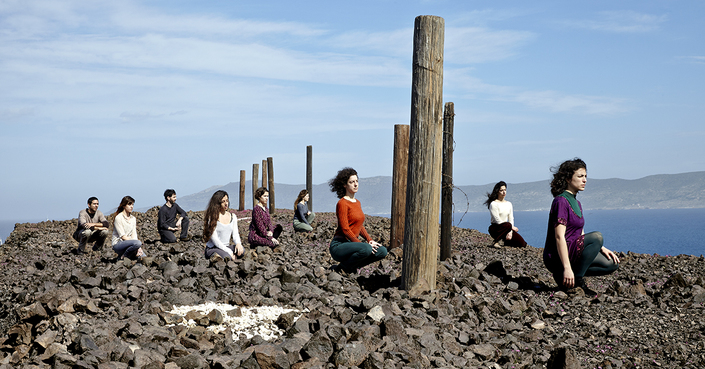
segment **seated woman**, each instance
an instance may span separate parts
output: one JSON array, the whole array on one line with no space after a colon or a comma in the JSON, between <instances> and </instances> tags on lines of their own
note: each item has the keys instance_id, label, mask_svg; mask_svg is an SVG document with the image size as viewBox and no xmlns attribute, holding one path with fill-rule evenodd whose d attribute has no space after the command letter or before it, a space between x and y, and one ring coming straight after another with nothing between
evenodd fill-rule
<instances>
[{"instance_id":1,"label":"seated woman","mask_svg":"<svg viewBox=\"0 0 705 369\"><path fill-rule=\"evenodd\" d=\"M583 233L584 220L581 203L576 199L577 192L584 191L587 179L586 164L579 158L563 162L557 169L551 169L554 173L551 185L551 192L554 197L549 216L547 233L543 257L544 263L548 270L552 272L555 281L561 289L569 289L575 287L580 287L589 294L594 294L585 284L583 277L606 275L611 273L618 269L619 259L616 254L603 246L603 238L600 232Z\"/></svg>"},{"instance_id":2,"label":"seated woman","mask_svg":"<svg viewBox=\"0 0 705 369\"><path fill-rule=\"evenodd\" d=\"M135 200L130 196L125 196L118 207L114 217L113 224L112 247L118 256L118 261L126 257L133 260L146 256L142 248L142 243L138 239L136 228L136 218L132 215Z\"/></svg>"},{"instance_id":3,"label":"seated woman","mask_svg":"<svg viewBox=\"0 0 705 369\"><path fill-rule=\"evenodd\" d=\"M313 228L310 223L314 220L315 214L308 210L307 204L306 204L309 200L309 195L308 191L304 189L305 190L301 190L294 204L294 212L293 227L295 231L307 232L311 232Z\"/></svg>"},{"instance_id":4,"label":"seated woman","mask_svg":"<svg viewBox=\"0 0 705 369\"><path fill-rule=\"evenodd\" d=\"M274 249L279 243L278 238L282 231L282 225L277 225L272 231L271 221L267 205L269 198L269 193L267 189L263 187L261 187L256 190L254 195L258 203L253 208L251 220L249 228L248 240L250 247L263 246L267 246Z\"/></svg>"},{"instance_id":5,"label":"seated woman","mask_svg":"<svg viewBox=\"0 0 705 369\"><path fill-rule=\"evenodd\" d=\"M527 244L523 238L518 232L518 228L514 226L513 205L505 199L507 191L507 186L504 181L500 181L494 187L492 193L487 194L488 199L484 203L490 211L491 217L491 224L488 230L489 234L493 237L493 246L498 247L499 240L503 240L505 245L517 247L525 247Z\"/></svg>"},{"instance_id":6,"label":"seated woman","mask_svg":"<svg viewBox=\"0 0 705 369\"><path fill-rule=\"evenodd\" d=\"M209 260L215 253L224 259L229 258L233 260L243 255L244 251L239 234L236 215L229 212L229 198L227 192L219 190L212 195L204 217L203 241L206 242L205 257ZM230 244L230 238L235 242L235 246Z\"/></svg>"},{"instance_id":7,"label":"seated woman","mask_svg":"<svg viewBox=\"0 0 705 369\"><path fill-rule=\"evenodd\" d=\"M335 269L350 273L356 272L361 267L382 259L387 256L387 248L371 239L363 225L365 218L360 201L354 198L359 186L357 172L352 168L347 167L340 170L336 176L328 182L331 190L336 193L339 200L336 206L336 213L338 226L331 242L329 250L332 258L340 263ZM367 242L361 242L358 238L361 234Z\"/></svg>"}]
</instances>

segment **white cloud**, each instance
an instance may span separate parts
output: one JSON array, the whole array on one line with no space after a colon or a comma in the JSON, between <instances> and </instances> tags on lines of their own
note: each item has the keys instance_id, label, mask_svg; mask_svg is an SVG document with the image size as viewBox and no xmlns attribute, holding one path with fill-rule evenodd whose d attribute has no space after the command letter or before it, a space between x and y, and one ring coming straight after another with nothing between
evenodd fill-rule
<instances>
[{"instance_id":1,"label":"white cloud","mask_svg":"<svg viewBox=\"0 0 705 369\"><path fill-rule=\"evenodd\" d=\"M653 31L659 29L660 25L669 19L666 15L651 15L627 10L625 11L610 11L600 12L597 19L583 20L569 20L562 22L565 25L573 27L601 31L619 33L640 33Z\"/></svg>"},{"instance_id":2,"label":"white cloud","mask_svg":"<svg viewBox=\"0 0 705 369\"><path fill-rule=\"evenodd\" d=\"M608 115L623 113L629 110L625 104L626 100L613 98L597 96L577 95L572 95L554 91L524 91L514 95L511 100L521 103L533 108L541 109L553 112L562 112Z\"/></svg>"},{"instance_id":3,"label":"white cloud","mask_svg":"<svg viewBox=\"0 0 705 369\"><path fill-rule=\"evenodd\" d=\"M631 110L628 100L619 98L573 94L557 91L551 91L529 90L518 87L488 84L477 78L470 75L470 69L447 69L444 77L448 81L443 84L456 94L466 94L462 97L474 99L520 103L530 108L555 113L569 113L607 115L620 114Z\"/></svg>"},{"instance_id":4,"label":"white cloud","mask_svg":"<svg viewBox=\"0 0 705 369\"><path fill-rule=\"evenodd\" d=\"M684 60L687 62L699 64L705 64L705 56L681 56L683 57L678 57L678 59Z\"/></svg>"},{"instance_id":5,"label":"white cloud","mask_svg":"<svg viewBox=\"0 0 705 369\"><path fill-rule=\"evenodd\" d=\"M480 63L501 60L508 58L516 54L519 48L534 40L536 37L534 33L523 31L501 30L492 30L484 28L474 27L451 27L446 30L445 37L446 35L445 48L446 52L445 59L448 63L459 64Z\"/></svg>"}]
</instances>

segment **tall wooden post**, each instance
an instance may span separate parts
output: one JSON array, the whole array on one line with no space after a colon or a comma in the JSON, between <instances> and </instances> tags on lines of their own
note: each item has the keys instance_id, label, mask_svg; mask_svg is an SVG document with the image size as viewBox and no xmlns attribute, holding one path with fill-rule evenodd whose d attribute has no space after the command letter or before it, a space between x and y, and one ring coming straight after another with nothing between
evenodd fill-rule
<instances>
[{"instance_id":1,"label":"tall wooden post","mask_svg":"<svg viewBox=\"0 0 705 369\"><path fill-rule=\"evenodd\" d=\"M401 287L415 294L431 289L435 289L439 240L438 238L441 176L443 60L444 34L444 19L436 16L418 16L415 20L414 33L411 114L408 177L403 262Z\"/></svg>"},{"instance_id":2,"label":"tall wooden post","mask_svg":"<svg viewBox=\"0 0 705 369\"><path fill-rule=\"evenodd\" d=\"M306 189L309 194L309 200L307 204L310 211L313 211L313 195L312 191L313 183L312 176L313 166L312 162L313 158L312 151L312 147L310 144L307 148L306 171Z\"/></svg>"},{"instance_id":3,"label":"tall wooden post","mask_svg":"<svg viewBox=\"0 0 705 369\"><path fill-rule=\"evenodd\" d=\"M259 178L258 180L259 172L259 164L253 164L252 179L252 198L253 206L253 210L257 203L257 201L254 196L257 188L258 188Z\"/></svg>"},{"instance_id":4,"label":"tall wooden post","mask_svg":"<svg viewBox=\"0 0 705 369\"><path fill-rule=\"evenodd\" d=\"M404 239L404 231L406 200L406 194L408 167L409 129L409 125L404 125L398 124L394 126L394 142L393 165L392 192L391 226L390 233L390 249L402 246Z\"/></svg>"},{"instance_id":5,"label":"tall wooden post","mask_svg":"<svg viewBox=\"0 0 705 369\"><path fill-rule=\"evenodd\" d=\"M245 208L245 193L246 175L246 171L241 169L240 173L240 177L239 196L239 206L238 210L242 212Z\"/></svg>"},{"instance_id":6,"label":"tall wooden post","mask_svg":"<svg viewBox=\"0 0 705 369\"><path fill-rule=\"evenodd\" d=\"M265 189L268 185L267 172L267 160L262 160L262 180L261 187L265 187Z\"/></svg>"},{"instance_id":7,"label":"tall wooden post","mask_svg":"<svg viewBox=\"0 0 705 369\"><path fill-rule=\"evenodd\" d=\"M443 123L443 153L442 176L441 224L441 251L440 260L442 261L451 257L451 230L453 219L453 160L454 142L453 138L454 120L454 104L451 102L445 103Z\"/></svg>"},{"instance_id":8,"label":"tall wooden post","mask_svg":"<svg viewBox=\"0 0 705 369\"><path fill-rule=\"evenodd\" d=\"M274 179L273 160L272 156L267 158L268 179L269 201L269 211L272 215L275 211L275 198Z\"/></svg>"}]
</instances>

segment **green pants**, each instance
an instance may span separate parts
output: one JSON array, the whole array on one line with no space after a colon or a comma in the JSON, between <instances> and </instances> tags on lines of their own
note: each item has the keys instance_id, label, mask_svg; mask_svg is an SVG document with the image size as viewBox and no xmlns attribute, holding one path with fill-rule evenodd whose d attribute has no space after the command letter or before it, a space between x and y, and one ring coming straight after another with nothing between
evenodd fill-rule
<instances>
[{"instance_id":1,"label":"green pants","mask_svg":"<svg viewBox=\"0 0 705 369\"><path fill-rule=\"evenodd\" d=\"M294 218L293 223L293 227L295 231L301 231L310 232L314 229L310 226L310 223L315 219L315 215L312 211L310 214L306 216L306 219L309 224L299 221L298 219Z\"/></svg>"}]
</instances>

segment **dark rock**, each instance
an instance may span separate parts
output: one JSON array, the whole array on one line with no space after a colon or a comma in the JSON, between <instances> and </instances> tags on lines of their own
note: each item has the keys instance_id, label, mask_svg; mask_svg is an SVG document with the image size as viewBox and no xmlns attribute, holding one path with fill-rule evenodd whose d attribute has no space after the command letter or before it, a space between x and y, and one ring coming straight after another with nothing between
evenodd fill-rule
<instances>
[{"instance_id":1,"label":"dark rock","mask_svg":"<svg viewBox=\"0 0 705 369\"><path fill-rule=\"evenodd\" d=\"M547 364L547 369L580 369L581 367L579 361L572 350L567 347L561 347L556 349L551 352L551 356Z\"/></svg>"}]
</instances>

